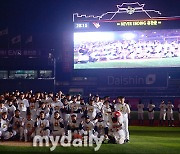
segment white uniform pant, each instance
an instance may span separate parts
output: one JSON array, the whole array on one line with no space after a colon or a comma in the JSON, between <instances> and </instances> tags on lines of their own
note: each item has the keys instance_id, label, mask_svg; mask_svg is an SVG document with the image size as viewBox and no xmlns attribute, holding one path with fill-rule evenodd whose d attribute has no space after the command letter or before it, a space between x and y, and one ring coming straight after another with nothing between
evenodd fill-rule
<instances>
[{"instance_id":1,"label":"white uniform pant","mask_svg":"<svg viewBox=\"0 0 180 154\"><path fill-rule=\"evenodd\" d=\"M150 112L148 112L148 116L149 120L153 120L154 118L154 111Z\"/></svg>"},{"instance_id":2,"label":"white uniform pant","mask_svg":"<svg viewBox=\"0 0 180 154\"><path fill-rule=\"evenodd\" d=\"M167 119L170 120L174 120L173 113L167 112Z\"/></svg>"},{"instance_id":3,"label":"white uniform pant","mask_svg":"<svg viewBox=\"0 0 180 154\"><path fill-rule=\"evenodd\" d=\"M160 112L160 120L166 120L166 112Z\"/></svg>"},{"instance_id":4,"label":"white uniform pant","mask_svg":"<svg viewBox=\"0 0 180 154\"><path fill-rule=\"evenodd\" d=\"M138 120L143 120L144 119L143 114L144 113L138 113Z\"/></svg>"},{"instance_id":5,"label":"white uniform pant","mask_svg":"<svg viewBox=\"0 0 180 154\"><path fill-rule=\"evenodd\" d=\"M68 122L70 119L70 114L63 113L62 115L62 119L63 117L65 127L67 127Z\"/></svg>"},{"instance_id":6,"label":"white uniform pant","mask_svg":"<svg viewBox=\"0 0 180 154\"><path fill-rule=\"evenodd\" d=\"M23 127L19 127L21 128L15 129L13 131L13 135L19 134L20 135L20 139L24 138L23 137L24 131Z\"/></svg>"},{"instance_id":7,"label":"white uniform pant","mask_svg":"<svg viewBox=\"0 0 180 154\"><path fill-rule=\"evenodd\" d=\"M125 136L126 137L124 138L129 140L129 136L128 123L128 116L124 116L123 119L123 125L124 123L123 128Z\"/></svg>"},{"instance_id":8,"label":"white uniform pant","mask_svg":"<svg viewBox=\"0 0 180 154\"><path fill-rule=\"evenodd\" d=\"M37 128L36 131L36 135L45 136L49 136L50 134L50 130L48 129L44 130L40 128Z\"/></svg>"},{"instance_id":9,"label":"white uniform pant","mask_svg":"<svg viewBox=\"0 0 180 154\"><path fill-rule=\"evenodd\" d=\"M31 139L35 136L35 133L32 133L30 136L28 135L31 130L24 129L24 137L26 142L28 139L28 138Z\"/></svg>"},{"instance_id":10,"label":"white uniform pant","mask_svg":"<svg viewBox=\"0 0 180 154\"><path fill-rule=\"evenodd\" d=\"M123 131L121 128L121 130L114 132L113 131L113 135L115 139L118 144L123 144L125 139L124 129Z\"/></svg>"},{"instance_id":11,"label":"white uniform pant","mask_svg":"<svg viewBox=\"0 0 180 154\"><path fill-rule=\"evenodd\" d=\"M5 138L3 139L6 140L10 139L13 135L14 134L8 131L1 131L0 129L0 137L1 137Z\"/></svg>"}]
</instances>

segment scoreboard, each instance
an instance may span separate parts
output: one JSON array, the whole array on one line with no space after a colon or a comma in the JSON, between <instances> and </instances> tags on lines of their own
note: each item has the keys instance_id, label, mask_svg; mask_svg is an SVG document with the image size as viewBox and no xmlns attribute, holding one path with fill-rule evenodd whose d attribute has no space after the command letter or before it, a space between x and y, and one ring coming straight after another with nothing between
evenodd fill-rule
<instances>
[{"instance_id":1,"label":"scoreboard","mask_svg":"<svg viewBox=\"0 0 180 154\"><path fill-rule=\"evenodd\" d=\"M74 29L74 69L94 69L117 68L171 68L180 67L180 16L168 17L163 17L160 11L151 9L145 9L144 4L137 3L124 3L120 5L117 5L117 10L103 13L100 15L81 15L77 13L73 13Z\"/></svg>"}]
</instances>

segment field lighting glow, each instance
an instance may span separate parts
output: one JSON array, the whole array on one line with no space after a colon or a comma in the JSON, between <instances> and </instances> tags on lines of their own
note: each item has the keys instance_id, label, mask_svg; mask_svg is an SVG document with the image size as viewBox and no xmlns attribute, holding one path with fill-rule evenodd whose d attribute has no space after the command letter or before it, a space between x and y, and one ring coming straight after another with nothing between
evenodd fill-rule
<instances>
[{"instance_id":1,"label":"field lighting glow","mask_svg":"<svg viewBox=\"0 0 180 154\"><path fill-rule=\"evenodd\" d=\"M90 41L94 42L99 41L110 41L114 40L114 33L110 32L86 32L82 33L80 32L78 33L74 33L74 39L76 44L76 42L80 42L85 41L83 42Z\"/></svg>"},{"instance_id":2,"label":"field lighting glow","mask_svg":"<svg viewBox=\"0 0 180 154\"><path fill-rule=\"evenodd\" d=\"M123 39L130 40L134 39L136 36L134 33L125 33L122 35Z\"/></svg>"}]
</instances>

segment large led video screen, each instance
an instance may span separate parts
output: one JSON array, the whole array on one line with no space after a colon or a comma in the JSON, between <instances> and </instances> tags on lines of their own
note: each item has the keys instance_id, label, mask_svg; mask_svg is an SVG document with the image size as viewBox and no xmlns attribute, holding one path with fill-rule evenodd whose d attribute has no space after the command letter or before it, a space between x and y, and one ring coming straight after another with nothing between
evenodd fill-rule
<instances>
[{"instance_id":1,"label":"large led video screen","mask_svg":"<svg viewBox=\"0 0 180 154\"><path fill-rule=\"evenodd\" d=\"M74 32L74 69L84 69L117 68L139 68L172 67L180 67L180 29L168 29L164 30L146 30L124 31L119 31L97 32Z\"/></svg>"}]
</instances>

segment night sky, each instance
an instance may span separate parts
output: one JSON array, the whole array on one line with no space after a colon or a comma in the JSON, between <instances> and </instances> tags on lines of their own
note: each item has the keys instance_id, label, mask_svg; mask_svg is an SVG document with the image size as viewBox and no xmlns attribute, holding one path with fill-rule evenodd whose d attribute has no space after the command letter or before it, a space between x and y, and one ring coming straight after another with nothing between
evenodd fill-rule
<instances>
[{"instance_id":1,"label":"night sky","mask_svg":"<svg viewBox=\"0 0 180 154\"><path fill-rule=\"evenodd\" d=\"M112 11L116 10L116 5L125 2L138 2L136 1L128 0L124 1L120 0L1 0L0 11L0 29L9 28L9 36L11 37L15 36L19 34L24 35L32 35L35 42L35 39L40 48L58 48L60 45L63 38L62 36L63 32L68 31L72 31L73 26L72 19L72 14L74 13L99 15L107 11ZM148 9L152 9L159 10L163 16L180 16L180 0L139 0L138 3L146 3L145 7Z\"/></svg>"}]
</instances>

